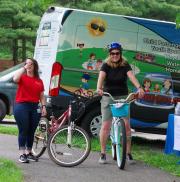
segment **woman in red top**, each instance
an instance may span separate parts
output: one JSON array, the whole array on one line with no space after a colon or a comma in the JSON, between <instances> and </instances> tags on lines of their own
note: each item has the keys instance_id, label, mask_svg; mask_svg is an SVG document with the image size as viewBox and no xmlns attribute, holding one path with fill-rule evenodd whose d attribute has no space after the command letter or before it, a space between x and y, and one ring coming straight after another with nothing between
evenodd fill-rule
<instances>
[{"instance_id":1,"label":"woman in red top","mask_svg":"<svg viewBox=\"0 0 180 182\"><path fill-rule=\"evenodd\" d=\"M30 159L30 161L37 161L37 159L32 153L32 149L35 131L38 125L39 120L41 115L45 116L47 113L45 103L44 90L44 86L42 81L39 77L38 70L38 64L36 60L28 58L25 62L24 66L19 72L15 74L13 78L14 82L18 84L18 87L16 95L16 100L14 110L14 116L18 126L19 133L18 137L18 141L20 153L19 161L23 163L28 163ZM38 105L40 101L42 107L41 114L38 111Z\"/></svg>"}]
</instances>

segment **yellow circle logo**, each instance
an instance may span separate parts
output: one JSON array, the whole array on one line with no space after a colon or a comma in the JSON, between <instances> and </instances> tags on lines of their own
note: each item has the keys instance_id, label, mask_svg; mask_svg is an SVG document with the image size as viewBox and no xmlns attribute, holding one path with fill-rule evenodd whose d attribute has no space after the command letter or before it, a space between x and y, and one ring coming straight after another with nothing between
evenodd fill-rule
<instances>
[{"instance_id":1,"label":"yellow circle logo","mask_svg":"<svg viewBox=\"0 0 180 182\"><path fill-rule=\"evenodd\" d=\"M93 18L87 25L88 30L91 35L94 36L100 36L104 35L105 32L107 27L106 22L100 18Z\"/></svg>"}]
</instances>

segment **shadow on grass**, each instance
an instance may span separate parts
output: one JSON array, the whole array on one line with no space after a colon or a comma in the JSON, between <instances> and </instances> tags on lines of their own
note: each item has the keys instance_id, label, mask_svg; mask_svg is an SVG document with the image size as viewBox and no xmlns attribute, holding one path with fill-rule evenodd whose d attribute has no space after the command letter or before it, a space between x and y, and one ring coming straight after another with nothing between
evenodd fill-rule
<instances>
[{"instance_id":1,"label":"shadow on grass","mask_svg":"<svg viewBox=\"0 0 180 182\"><path fill-rule=\"evenodd\" d=\"M157 139L158 140L155 140L147 139L136 136L132 137L132 144L136 144L136 145L144 147L150 147L156 150L164 150L165 145L165 141Z\"/></svg>"}]
</instances>

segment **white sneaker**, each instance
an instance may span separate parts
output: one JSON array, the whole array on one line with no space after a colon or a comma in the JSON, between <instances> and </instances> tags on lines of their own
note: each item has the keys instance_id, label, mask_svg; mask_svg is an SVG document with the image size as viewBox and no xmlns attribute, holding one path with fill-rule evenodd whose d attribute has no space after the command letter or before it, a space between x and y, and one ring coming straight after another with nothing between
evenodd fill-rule
<instances>
[{"instance_id":1,"label":"white sneaker","mask_svg":"<svg viewBox=\"0 0 180 182\"><path fill-rule=\"evenodd\" d=\"M127 154L126 158L127 162L127 163L131 165L136 163L136 162L133 158L131 154Z\"/></svg>"},{"instance_id":2,"label":"white sneaker","mask_svg":"<svg viewBox=\"0 0 180 182\"><path fill-rule=\"evenodd\" d=\"M101 153L100 156L99 160L99 164L106 164L107 163L106 158L106 154Z\"/></svg>"},{"instance_id":3,"label":"white sneaker","mask_svg":"<svg viewBox=\"0 0 180 182\"><path fill-rule=\"evenodd\" d=\"M26 154L22 154L21 156L20 154L19 161L19 162L24 163L29 163L29 159L28 161L27 156Z\"/></svg>"}]
</instances>

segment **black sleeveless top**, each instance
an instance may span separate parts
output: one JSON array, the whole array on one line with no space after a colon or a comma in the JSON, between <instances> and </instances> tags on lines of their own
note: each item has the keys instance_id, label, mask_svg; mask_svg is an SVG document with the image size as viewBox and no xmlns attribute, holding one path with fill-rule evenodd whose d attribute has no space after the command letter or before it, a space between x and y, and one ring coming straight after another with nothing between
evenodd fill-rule
<instances>
[{"instance_id":1,"label":"black sleeveless top","mask_svg":"<svg viewBox=\"0 0 180 182\"><path fill-rule=\"evenodd\" d=\"M100 71L104 71L106 73L106 77L105 77L103 90L104 92L108 92L113 96L119 96L126 95L128 94L127 77L127 72L133 69L131 67L128 63L123 66L115 68L111 68L107 63L104 63L102 66Z\"/></svg>"}]
</instances>

